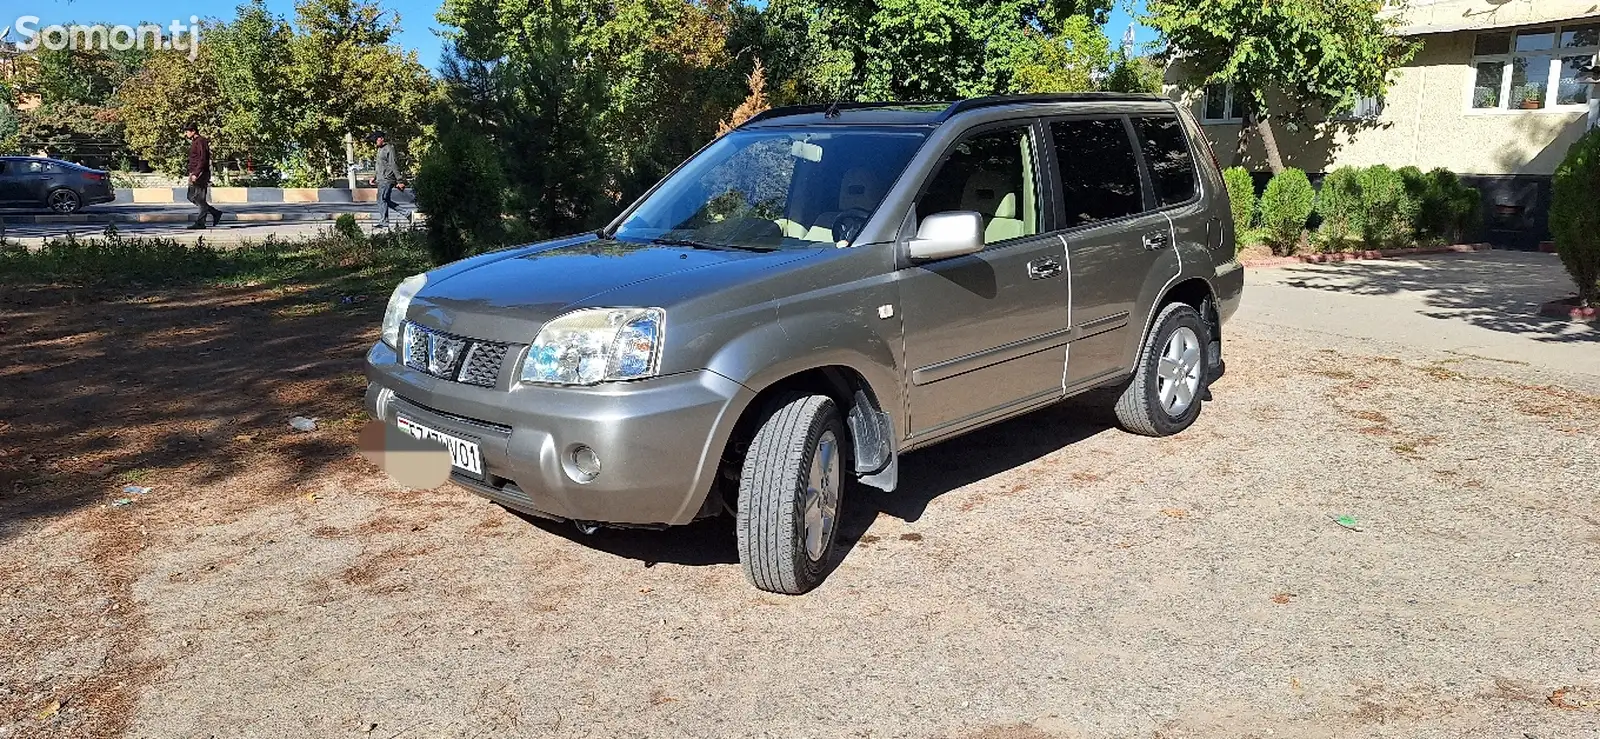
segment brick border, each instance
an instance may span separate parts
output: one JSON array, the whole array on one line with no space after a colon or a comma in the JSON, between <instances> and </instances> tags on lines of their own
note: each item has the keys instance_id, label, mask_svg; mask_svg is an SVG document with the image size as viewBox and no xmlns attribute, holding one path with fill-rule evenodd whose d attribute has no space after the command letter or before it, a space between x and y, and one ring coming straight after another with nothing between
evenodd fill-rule
<instances>
[{"instance_id":1,"label":"brick border","mask_svg":"<svg viewBox=\"0 0 1600 739\"><path fill-rule=\"evenodd\" d=\"M359 188L352 190L345 188L247 188L214 186L211 190L211 202L219 204L266 203L331 203L376 202L376 188ZM187 188L118 188L114 191L116 204L170 204L187 202Z\"/></svg>"},{"instance_id":2,"label":"brick border","mask_svg":"<svg viewBox=\"0 0 1600 739\"><path fill-rule=\"evenodd\" d=\"M1272 268L1305 264L1330 263L1449 253L1472 253L1492 250L1488 243L1476 243L1428 247L1422 247L1352 252L1336 252L1255 259L1241 260L1241 264L1248 268Z\"/></svg>"}]
</instances>

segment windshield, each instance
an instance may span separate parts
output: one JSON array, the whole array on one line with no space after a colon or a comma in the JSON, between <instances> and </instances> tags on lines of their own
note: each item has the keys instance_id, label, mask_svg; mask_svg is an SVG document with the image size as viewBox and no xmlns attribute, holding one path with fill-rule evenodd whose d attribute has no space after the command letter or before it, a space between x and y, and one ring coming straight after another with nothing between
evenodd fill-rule
<instances>
[{"instance_id":1,"label":"windshield","mask_svg":"<svg viewBox=\"0 0 1600 739\"><path fill-rule=\"evenodd\" d=\"M852 243L927 134L923 131L835 127L824 130L765 130L737 131L727 134L669 178L615 232L620 240L745 249L813 248L822 245L846 247Z\"/></svg>"}]
</instances>

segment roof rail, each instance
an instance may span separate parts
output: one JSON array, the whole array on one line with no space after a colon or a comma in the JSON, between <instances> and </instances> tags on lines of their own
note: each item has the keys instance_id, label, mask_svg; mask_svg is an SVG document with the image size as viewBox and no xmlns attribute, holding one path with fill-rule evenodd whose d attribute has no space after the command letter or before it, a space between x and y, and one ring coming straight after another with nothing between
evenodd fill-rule
<instances>
[{"instance_id":1,"label":"roof rail","mask_svg":"<svg viewBox=\"0 0 1600 739\"><path fill-rule=\"evenodd\" d=\"M840 101L831 103L794 105L772 108L756 114L742 123L740 127L768 119L793 115L825 113L831 110L843 111L885 107L916 105L937 105L946 104L942 101L932 102L862 102Z\"/></svg>"},{"instance_id":2,"label":"roof rail","mask_svg":"<svg viewBox=\"0 0 1600 739\"><path fill-rule=\"evenodd\" d=\"M962 112L981 108L1022 103L1082 102L1171 102L1168 98L1149 93L1089 92L1078 92L1074 93L1049 93L991 96L964 100L953 103L937 119L942 122Z\"/></svg>"},{"instance_id":3,"label":"roof rail","mask_svg":"<svg viewBox=\"0 0 1600 739\"><path fill-rule=\"evenodd\" d=\"M1171 102L1167 97L1149 93L1077 92L1003 95L969 99L950 103L942 101L860 102L841 102L784 106L762 111L743 122L740 127L775 118L795 115L825 113L831 110L840 111L893 107L948 105L935 120L942 122L961 112L988 107L1024 103L1081 102Z\"/></svg>"}]
</instances>

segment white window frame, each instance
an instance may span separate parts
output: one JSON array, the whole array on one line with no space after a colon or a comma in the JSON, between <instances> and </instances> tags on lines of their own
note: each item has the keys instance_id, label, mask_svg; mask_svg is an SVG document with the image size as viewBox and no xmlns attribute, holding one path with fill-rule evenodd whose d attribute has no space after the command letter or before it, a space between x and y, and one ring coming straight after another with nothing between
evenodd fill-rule
<instances>
[{"instance_id":1,"label":"white window frame","mask_svg":"<svg viewBox=\"0 0 1600 739\"><path fill-rule=\"evenodd\" d=\"M1381 120L1386 104L1383 96L1365 96L1357 99L1351 109L1336 113L1328 118L1334 121L1348 121L1369 122Z\"/></svg>"},{"instance_id":2,"label":"white window frame","mask_svg":"<svg viewBox=\"0 0 1600 739\"><path fill-rule=\"evenodd\" d=\"M1202 86L1200 101L1201 123L1209 125L1214 124L1239 124L1243 122L1243 118L1235 108L1234 89L1232 83L1220 83L1224 90L1224 117L1220 118L1209 117L1209 102L1212 89L1218 86L1218 83Z\"/></svg>"},{"instance_id":3,"label":"white window frame","mask_svg":"<svg viewBox=\"0 0 1600 739\"><path fill-rule=\"evenodd\" d=\"M1600 54L1600 45L1580 47L1560 47L1563 32L1582 26L1600 25L1600 19L1587 19L1582 23L1574 23L1492 31L1475 34L1472 41L1475 52L1479 36L1508 34L1508 50L1505 54L1472 55L1466 82L1465 108L1468 115L1484 115L1571 113L1587 111L1589 102L1559 104L1555 102L1559 91L1563 58L1588 55L1593 65L1596 54ZM1515 57L1544 58L1548 60L1548 71L1545 89L1545 105L1536 109L1513 108L1510 98ZM1474 107L1479 63L1498 62L1502 64L1498 106L1491 108ZM1548 33L1554 34L1553 46L1549 49L1519 52L1516 47L1518 36Z\"/></svg>"}]
</instances>

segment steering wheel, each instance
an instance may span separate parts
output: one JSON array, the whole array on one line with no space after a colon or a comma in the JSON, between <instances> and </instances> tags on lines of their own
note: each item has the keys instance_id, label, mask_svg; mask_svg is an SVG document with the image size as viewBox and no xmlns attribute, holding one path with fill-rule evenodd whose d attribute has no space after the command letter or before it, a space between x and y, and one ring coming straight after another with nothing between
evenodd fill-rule
<instances>
[{"instance_id":1,"label":"steering wheel","mask_svg":"<svg viewBox=\"0 0 1600 739\"><path fill-rule=\"evenodd\" d=\"M850 208L840 213L832 223L831 229L835 242L853 242L860 234L871 214L868 210L861 208Z\"/></svg>"}]
</instances>

